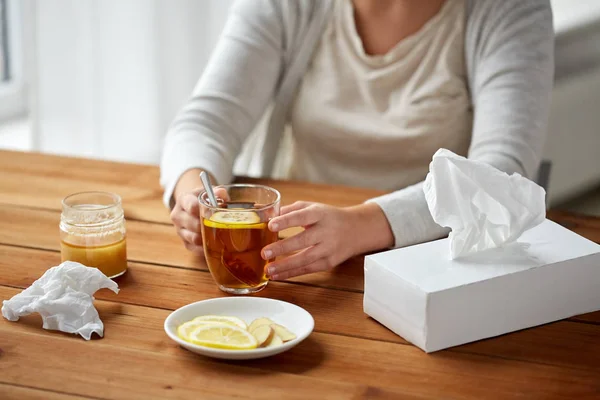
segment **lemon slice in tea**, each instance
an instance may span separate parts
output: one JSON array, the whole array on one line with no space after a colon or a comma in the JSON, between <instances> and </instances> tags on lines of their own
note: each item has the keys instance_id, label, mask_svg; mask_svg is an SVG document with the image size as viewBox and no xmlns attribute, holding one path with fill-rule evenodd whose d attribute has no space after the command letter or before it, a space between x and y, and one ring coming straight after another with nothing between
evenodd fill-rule
<instances>
[{"instance_id":1,"label":"lemon slice in tea","mask_svg":"<svg viewBox=\"0 0 600 400\"><path fill-rule=\"evenodd\" d=\"M255 337L246 330L234 325L229 324L211 323L196 328L189 336L191 342L198 345L207 347L234 350L248 350L257 348L258 343Z\"/></svg>"},{"instance_id":2,"label":"lemon slice in tea","mask_svg":"<svg viewBox=\"0 0 600 400\"><path fill-rule=\"evenodd\" d=\"M204 219L204 225L208 227L227 229L262 229L266 227L266 223L261 221L257 213L253 211L240 211L232 210L230 211L219 211L215 213L208 219Z\"/></svg>"},{"instance_id":3,"label":"lemon slice in tea","mask_svg":"<svg viewBox=\"0 0 600 400\"><path fill-rule=\"evenodd\" d=\"M246 323L242 320L236 317L231 316L211 315L200 316L195 318L189 322L204 323L212 323L229 324L241 328L245 330L248 329Z\"/></svg>"}]
</instances>

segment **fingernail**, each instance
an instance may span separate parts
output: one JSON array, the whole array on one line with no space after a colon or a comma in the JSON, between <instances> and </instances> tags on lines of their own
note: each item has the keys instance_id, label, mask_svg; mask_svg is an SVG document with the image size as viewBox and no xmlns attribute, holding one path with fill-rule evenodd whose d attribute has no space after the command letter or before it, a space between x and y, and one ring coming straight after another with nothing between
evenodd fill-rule
<instances>
[{"instance_id":1,"label":"fingernail","mask_svg":"<svg viewBox=\"0 0 600 400\"><path fill-rule=\"evenodd\" d=\"M273 222L269 225L271 225L271 230L273 231L277 231L279 227L278 223L274 222Z\"/></svg>"},{"instance_id":2,"label":"fingernail","mask_svg":"<svg viewBox=\"0 0 600 400\"><path fill-rule=\"evenodd\" d=\"M271 250L265 250L263 251L264 259L268 259L272 258L273 254Z\"/></svg>"},{"instance_id":3,"label":"fingernail","mask_svg":"<svg viewBox=\"0 0 600 400\"><path fill-rule=\"evenodd\" d=\"M271 267L270 266L267 270L267 275L272 278L273 278L274 275L276 271L275 268Z\"/></svg>"}]
</instances>

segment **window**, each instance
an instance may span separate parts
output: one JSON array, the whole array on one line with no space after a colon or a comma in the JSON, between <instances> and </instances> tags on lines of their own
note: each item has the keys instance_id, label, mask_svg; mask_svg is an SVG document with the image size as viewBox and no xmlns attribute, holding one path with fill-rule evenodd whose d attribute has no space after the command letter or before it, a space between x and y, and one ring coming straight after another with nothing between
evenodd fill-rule
<instances>
[{"instance_id":1,"label":"window","mask_svg":"<svg viewBox=\"0 0 600 400\"><path fill-rule=\"evenodd\" d=\"M0 120L3 120L20 116L26 114L26 107L25 84L23 70L23 31L21 1L17 0L0 0Z\"/></svg>"},{"instance_id":2,"label":"window","mask_svg":"<svg viewBox=\"0 0 600 400\"><path fill-rule=\"evenodd\" d=\"M7 20L7 9L6 0L0 0L0 68L0 82L8 82L10 79L10 48L8 43Z\"/></svg>"}]
</instances>

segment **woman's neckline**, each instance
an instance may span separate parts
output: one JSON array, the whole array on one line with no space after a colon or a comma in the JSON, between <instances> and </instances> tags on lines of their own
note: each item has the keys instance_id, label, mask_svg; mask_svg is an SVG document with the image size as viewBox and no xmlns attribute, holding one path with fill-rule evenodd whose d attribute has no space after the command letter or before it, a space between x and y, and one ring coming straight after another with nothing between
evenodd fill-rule
<instances>
[{"instance_id":1,"label":"woman's neckline","mask_svg":"<svg viewBox=\"0 0 600 400\"><path fill-rule=\"evenodd\" d=\"M352 0L346 0L338 2L338 6L344 7L341 11L344 24L348 29L351 38L354 43L359 56L369 62L373 62L379 64L393 57L404 48L411 47L414 42L418 40L429 31L435 28L438 23L449 11L454 0L445 0L438 12L429 19L416 31L399 40L394 46L384 53L378 54L371 54L367 52L364 46L363 40L358 31L355 16L355 8Z\"/></svg>"}]
</instances>

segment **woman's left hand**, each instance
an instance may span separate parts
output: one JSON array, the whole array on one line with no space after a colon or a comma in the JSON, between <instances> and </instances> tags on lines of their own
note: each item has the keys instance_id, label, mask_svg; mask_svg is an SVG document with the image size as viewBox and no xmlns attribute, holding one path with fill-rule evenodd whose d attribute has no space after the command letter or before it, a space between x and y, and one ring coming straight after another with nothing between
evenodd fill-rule
<instances>
[{"instance_id":1,"label":"woman's left hand","mask_svg":"<svg viewBox=\"0 0 600 400\"><path fill-rule=\"evenodd\" d=\"M286 257L270 263L267 268L267 274L271 279L280 280L292 277L331 269L351 257L368 251L391 246L393 242L393 235L383 211L377 205L372 203L348 208L340 208L318 203L303 202L301 201L281 208L280 216L273 218L268 226L271 231L276 232L293 227L303 227L305 231L267 246L262 250L262 257L266 260L285 255Z\"/></svg>"}]
</instances>

